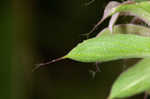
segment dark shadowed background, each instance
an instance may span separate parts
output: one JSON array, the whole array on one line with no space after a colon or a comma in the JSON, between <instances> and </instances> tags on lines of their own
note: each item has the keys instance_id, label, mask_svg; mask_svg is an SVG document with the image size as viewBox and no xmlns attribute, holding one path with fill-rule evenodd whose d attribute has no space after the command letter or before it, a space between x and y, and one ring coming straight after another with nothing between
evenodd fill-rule
<instances>
[{"instance_id":1,"label":"dark shadowed background","mask_svg":"<svg viewBox=\"0 0 150 99\"><path fill-rule=\"evenodd\" d=\"M0 81L1 81L0 99L106 99L108 95L112 85L117 76L124 70L123 60L104 63L99 64L101 72L96 74L95 78L88 72L91 70L95 70L95 63L83 63L77 62L70 60L63 60L59 62L51 64L41 68L34 72L32 72L32 68L37 64L43 62L63 56L68 52L80 42L87 38L81 34L88 33L92 28L101 18L105 7L109 0L96 0L88 6L86 4L90 0L13 0L11 1L7 0L1 3L1 13L2 13L0 18L2 38L1 55L2 55L1 60L2 60L1 67L0 71L2 76ZM97 32L101 31L105 27L107 27L108 19L99 26L99 27L91 36L95 36ZM138 99L143 98L141 94ZM138 96L132 98L137 99Z\"/></svg>"}]
</instances>

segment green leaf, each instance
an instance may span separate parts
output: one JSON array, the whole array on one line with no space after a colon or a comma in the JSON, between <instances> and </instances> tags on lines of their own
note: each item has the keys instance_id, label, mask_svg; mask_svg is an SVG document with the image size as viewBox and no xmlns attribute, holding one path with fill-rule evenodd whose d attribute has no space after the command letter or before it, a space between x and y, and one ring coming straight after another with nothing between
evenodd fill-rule
<instances>
[{"instance_id":1,"label":"green leaf","mask_svg":"<svg viewBox=\"0 0 150 99\"><path fill-rule=\"evenodd\" d=\"M79 44L74 48L64 57L63 57L49 61L45 63L37 64L37 65L33 70L33 71L42 66L58 61L63 59L68 58L82 62L96 62L100 61L100 62L112 60L127 58L136 58L140 57L143 58L148 56L149 58L150 54L149 52L150 48L150 38L146 38L148 37L147 36L150 36L150 29L146 27L138 25L128 24L120 24L122 25L118 25L114 26L113 30L114 34L112 36L112 34L109 29L110 28L106 28L98 34L96 38L93 38L85 41ZM130 35L132 34L136 34L141 35L146 37L142 37L134 35ZM139 50L143 51L142 54ZM116 35L116 34L120 34L121 35ZM146 41L143 39L147 39ZM124 35L127 34L129 35Z\"/></svg>"},{"instance_id":2,"label":"green leaf","mask_svg":"<svg viewBox=\"0 0 150 99\"><path fill-rule=\"evenodd\" d=\"M131 34L114 34L112 35L103 35L99 37L97 37L90 39L86 40L83 42L79 44L68 53L64 58L69 58L77 61L84 62L101 62L115 60L119 59L134 58L141 58L150 57L150 38L148 37L144 37Z\"/></svg>"},{"instance_id":3,"label":"green leaf","mask_svg":"<svg viewBox=\"0 0 150 99\"><path fill-rule=\"evenodd\" d=\"M126 71L121 74L115 82L112 87L112 89L110 95L108 99L123 98L124 98L135 95L141 93L150 89L150 58L145 58L147 59L144 59L138 63L134 66L130 68Z\"/></svg>"},{"instance_id":4,"label":"green leaf","mask_svg":"<svg viewBox=\"0 0 150 99\"><path fill-rule=\"evenodd\" d=\"M121 4L117 2L113 1L111 1L111 3L110 1L106 7L105 6L104 14L102 18L92 29L89 33L89 34L93 32L105 19L111 16L112 16L112 17L109 23L110 30L112 31L112 28L115 23L117 20L119 15L131 16L135 16L146 23L146 24L150 25L150 1L137 2L137 3L133 1L128 1L124 2Z\"/></svg>"},{"instance_id":5,"label":"green leaf","mask_svg":"<svg viewBox=\"0 0 150 99\"><path fill-rule=\"evenodd\" d=\"M150 28L144 26L131 24L121 24L119 25L115 25L113 28L113 33L116 34L120 33L123 34L135 34L145 36L150 36ZM108 35L112 34L109 29L110 28L106 28L102 30L102 31L98 33L97 37L104 35Z\"/></svg>"},{"instance_id":6,"label":"green leaf","mask_svg":"<svg viewBox=\"0 0 150 99\"><path fill-rule=\"evenodd\" d=\"M110 13L110 16L118 12L123 12L127 13L127 15L135 16L139 18L149 25L150 25L150 1L142 1L144 2L136 3L131 3L125 4L127 3L122 4L115 8L114 7L111 15Z\"/></svg>"},{"instance_id":7,"label":"green leaf","mask_svg":"<svg viewBox=\"0 0 150 99\"><path fill-rule=\"evenodd\" d=\"M116 1L111 1L106 5L102 19L95 25L89 33L89 34L93 32L105 19L109 17L113 10L112 11L113 8L118 6L119 4L120 6L120 3ZM115 14L114 16L113 14L110 22L111 25L114 25L119 15L120 14ZM110 27L111 27L111 26L110 25Z\"/></svg>"},{"instance_id":8,"label":"green leaf","mask_svg":"<svg viewBox=\"0 0 150 99\"><path fill-rule=\"evenodd\" d=\"M149 1L150 0L131 0L137 2Z\"/></svg>"}]
</instances>

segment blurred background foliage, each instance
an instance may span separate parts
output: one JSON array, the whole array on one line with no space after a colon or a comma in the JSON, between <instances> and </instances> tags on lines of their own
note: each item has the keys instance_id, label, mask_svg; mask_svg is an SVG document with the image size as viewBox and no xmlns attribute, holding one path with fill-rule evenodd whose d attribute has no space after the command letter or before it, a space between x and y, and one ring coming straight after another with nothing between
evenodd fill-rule
<instances>
[{"instance_id":1,"label":"blurred background foliage","mask_svg":"<svg viewBox=\"0 0 150 99\"><path fill-rule=\"evenodd\" d=\"M0 98L3 99L106 99L109 93L109 91L113 82L116 78L124 69L124 60L115 61L104 63L99 64L101 72L97 73L95 78L88 72L91 70L95 70L95 63L83 63L77 62L70 60L64 60L60 62L51 64L41 68L33 73L32 69L36 64L50 60L64 55L74 47L80 42L87 38L81 34L88 33L92 28L101 18L105 7L109 0L96 0L90 5L86 6L86 3L90 0L16 0L8 1L10 0L5 0L1 3L1 14L0 18L1 22L1 27L0 28L2 36L1 37L1 67L0 71L2 76L0 83L1 87L0 94L1 92ZM95 36L97 32L101 30L105 27L107 27L108 19L99 26L99 28L90 36ZM133 98L137 99L143 97L139 95Z\"/></svg>"}]
</instances>

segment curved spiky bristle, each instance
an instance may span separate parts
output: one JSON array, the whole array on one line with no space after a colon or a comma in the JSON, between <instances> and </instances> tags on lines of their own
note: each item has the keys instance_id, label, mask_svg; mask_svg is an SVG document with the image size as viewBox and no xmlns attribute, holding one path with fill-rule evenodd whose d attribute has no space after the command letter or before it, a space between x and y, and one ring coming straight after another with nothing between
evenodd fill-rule
<instances>
[{"instance_id":1,"label":"curved spiky bristle","mask_svg":"<svg viewBox=\"0 0 150 99\"><path fill-rule=\"evenodd\" d=\"M33 72L43 66L53 63L57 62L61 60L66 59L65 55L64 57L62 57L49 61L44 63L36 64L36 67L33 68L32 71Z\"/></svg>"}]
</instances>

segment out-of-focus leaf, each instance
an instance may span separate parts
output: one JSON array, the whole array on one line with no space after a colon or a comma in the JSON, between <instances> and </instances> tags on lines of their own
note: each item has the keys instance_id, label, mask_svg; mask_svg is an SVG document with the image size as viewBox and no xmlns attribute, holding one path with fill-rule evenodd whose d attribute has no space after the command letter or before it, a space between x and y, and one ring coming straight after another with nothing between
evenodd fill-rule
<instances>
[{"instance_id":1,"label":"out-of-focus leaf","mask_svg":"<svg viewBox=\"0 0 150 99\"><path fill-rule=\"evenodd\" d=\"M113 33L117 34L115 33L129 34L135 34L145 36L150 36L150 28L148 28L144 26L131 24L122 24L120 25L115 25L113 28ZM105 28L105 29L98 33L97 37L102 35L106 35L110 34L110 32L109 28Z\"/></svg>"},{"instance_id":2,"label":"out-of-focus leaf","mask_svg":"<svg viewBox=\"0 0 150 99\"><path fill-rule=\"evenodd\" d=\"M115 82L112 87L112 89L110 95L108 99L123 98L124 98L138 94L143 92L149 89L150 89L150 58L145 58L147 59L144 59L138 63L134 66L130 68L126 71L121 74Z\"/></svg>"}]
</instances>

